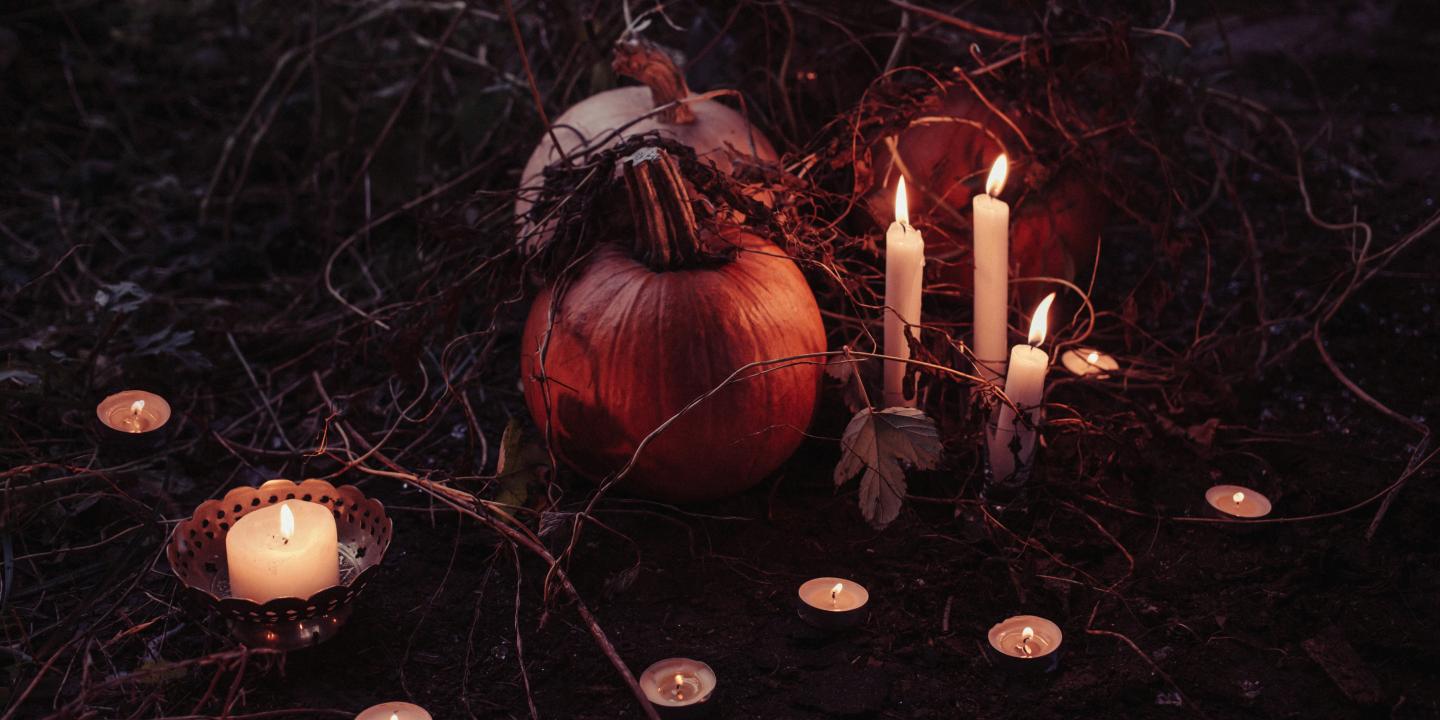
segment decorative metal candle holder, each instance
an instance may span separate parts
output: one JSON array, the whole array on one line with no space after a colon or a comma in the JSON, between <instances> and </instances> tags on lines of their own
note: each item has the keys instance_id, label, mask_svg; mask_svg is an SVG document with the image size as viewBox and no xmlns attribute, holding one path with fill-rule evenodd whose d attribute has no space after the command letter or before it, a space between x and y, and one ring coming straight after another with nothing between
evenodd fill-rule
<instances>
[{"instance_id":1,"label":"decorative metal candle holder","mask_svg":"<svg viewBox=\"0 0 1440 720\"><path fill-rule=\"evenodd\" d=\"M248 646L292 650L318 644L335 635L350 615L351 604L381 562L392 537L393 524L380 502L369 498L352 485L337 487L323 480L308 479L298 483L285 479L274 479L256 488L244 487L232 489L222 499L203 502L190 519L179 523L166 550L172 570L193 600L224 617L235 637ZM336 519L339 546L340 584L320 591L308 598L279 598L261 603L230 595L225 538L232 525L250 511L291 499L318 503L330 507Z\"/></svg>"}]
</instances>

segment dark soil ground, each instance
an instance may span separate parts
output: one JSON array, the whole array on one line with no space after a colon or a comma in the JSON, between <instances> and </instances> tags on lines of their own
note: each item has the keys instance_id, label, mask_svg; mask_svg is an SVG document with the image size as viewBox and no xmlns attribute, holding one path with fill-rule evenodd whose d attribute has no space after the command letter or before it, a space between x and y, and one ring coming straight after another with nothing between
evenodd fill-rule
<instances>
[{"instance_id":1,"label":"dark soil ground","mask_svg":"<svg viewBox=\"0 0 1440 720\"><path fill-rule=\"evenodd\" d=\"M639 718L643 713L562 592L545 589L546 564L408 483L343 464L371 443L420 479L495 498L499 442L510 418L529 423L516 381L528 282L508 249L517 172L542 131L528 72L549 116L609 83L604 58L624 25L618 5L515 2L513 32L507 3L24 2L0 7L0 470L3 479L0 718L348 717L374 702L409 698L441 718ZM1112 218L1092 297L1101 317L1091 342L1115 351L1134 373L1102 384L1053 378L1042 466L1021 493L982 497L976 423L962 406L967 388L932 376L926 403L948 448L940 470L914 474L900 520L874 531L859 514L854 483L836 489L831 479L849 410L832 384L806 445L773 479L732 500L680 509L611 492L596 505L567 565L581 596L632 671L675 654L706 659L720 676L720 718L1440 718L1440 549L1433 532L1440 505L1426 428L1440 413L1440 253L1431 237L1400 245L1437 213L1440 16L1429 2L1357 2L1181 3L1170 27L1193 45L1126 33L1164 18L1164 3L981 3L940 10L1014 33L1109 28L1153 87L1173 78L1253 99L1265 111L1230 112L1147 96L1157 122L1139 137L1168 142L1163 172L1141 143L1116 143L1111 160L1161 201ZM289 656L239 650L220 624L184 601L163 553L171 528L200 502L238 485L335 473L384 501L395 524L395 543L339 637ZM899 7L747 2L671 6L645 33L688 53L695 87L737 87L788 159L818 151L826 123L856 104L895 46ZM98 452L89 413L107 390L153 386L175 405L177 430L164 449L135 461ZM987 660L983 634L995 621L1026 610L1054 619L1065 632L1063 659L1053 673L1015 676ZM793 612L796 585L820 574L856 578L872 592L869 622L837 636L810 630ZM517 516L561 552L594 487L562 471L526 486ZM916 16L900 62L938 68L1003 54L998 42ZM1205 522L1203 490L1219 481L1251 485L1274 500L1276 523ZM1325 229L1306 216L1293 150L1274 118L1293 126L1315 215L1328 223L1367 222L1384 265L1348 295L1361 229ZM1247 229L1254 234L1266 311L1258 312ZM844 310L813 265L805 266L826 309ZM1338 297L1323 333L1326 363L1310 334ZM1337 370L1398 418L1347 390ZM990 79L992 89L1023 82L1028 71ZM1380 503L1408 477L1377 526ZM848 217L854 235L880 232Z\"/></svg>"}]
</instances>

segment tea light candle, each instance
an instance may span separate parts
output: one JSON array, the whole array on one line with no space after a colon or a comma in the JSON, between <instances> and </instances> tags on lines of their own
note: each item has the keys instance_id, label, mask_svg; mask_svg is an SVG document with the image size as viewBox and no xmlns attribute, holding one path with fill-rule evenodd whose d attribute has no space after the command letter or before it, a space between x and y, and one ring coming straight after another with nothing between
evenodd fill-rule
<instances>
[{"instance_id":1,"label":"tea light candle","mask_svg":"<svg viewBox=\"0 0 1440 720\"><path fill-rule=\"evenodd\" d=\"M288 500L241 516L225 537L231 595L262 603L281 597L308 598L321 590L339 585L339 556L336 521L329 508L320 504L296 500Z\"/></svg>"},{"instance_id":2,"label":"tea light candle","mask_svg":"<svg viewBox=\"0 0 1440 720\"><path fill-rule=\"evenodd\" d=\"M1266 517L1272 510L1272 505L1269 499L1255 490L1235 485L1217 485L1208 489L1205 494L1206 501L1221 517L1251 519Z\"/></svg>"},{"instance_id":3,"label":"tea light candle","mask_svg":"<svg viewBox=\"0 0 1440 720\"><path fill-rule=\"evenodd\" d=\"M1017 345L1012 349L1006 377L1004 391L1011 403L1025 413L1028 423L1017 424L1018 415L1009 402L1000 407L994 430L988 444L989 455L993 476L998 481L1004 481L1015 475L1017 468L1023 469L1029 465L1034 453L1036 428L1039 423L1045 376L1048 370L1049 355L1038 346L1045 340L1048 311L1056 295L1052 293L1042 300L1032 317L1027 344Z\"/></svg>"},{"instance_id":4,"label":"tea light candle","mask_svg":"<svg viewBox=\"0 0 1440 720\"><path fill-rule=\"evenodd\" d=\"M973 230L972 249L974 263L973 328L972 348L976 363L977 375L991 382L997 382L1005 373L1006 363L1009 265L1008 256L1009 243L1008 230L1010 206L998 198L1003 188L1008 170L1007 157L1002 154L997 158L987 179L985 193L975 195L972 201Z\"/></svg>"},{"instance_id":5,"label":"tea light candle","mask_svg":"<svg viewBox=\"0 0 1440 720\"><path fill-rule=\"evenodd\" d=\"M356 716L355 720L432 720L432 716L424 709L414 704L402 702L386 702L366 709Z\"/></svg>"},{"instance_id":6,"label":"tea light candle","mask_svg":"<svg viewBox=\"0 0 1440 720\"><path fill-rule=\"evenodd\" d=\"M1062 365L1073 374L1080 377L1088 377L1094 379L1106 379L1110 377L1109 373L1119 369L1118 362L1110 355L1089 348L1069 349L1061 355Z\"/></svg>"},{"instance_id":7,"label":"tea light candle","mask_svg":"<svg viewBox=\"0 0 1440 720\"><path fill-rule=\"evenodd\" d=\"M903 176L897 186L895 205L896 220L887 229L885 252L885 271L884 352L887 356L903 359L910 358L909 338L917 336L916 329L920 321L924 258L924 243L921 233L909 224L908 204ZM885 407L915 406L914 392L907 398L904 392L904 381L909 372L907 363L900 360L887 360L883 368Z\"/></svg>"},{"instance_id":8,"label":"tea light candle","mask_svg":"<svg viewBox=\"0 0 1440 720\"><path fill-rule=\"evenodd\" d=\"M656 708L658 714L663 718L697 717L701 711L708 711L717 683L716 674L708 664L687 658L670 658L653 663L641 675L638 681L644 694Z\"/></svg>"},{"instance_id":9,"label":"tea light candle","mask_svg":"<svg viewBox=\"0 0 1440 720\"><path fill-rule=\"evenodd\" d=\"M1063 643L1063 633L1055 623L1042 617L1031 615L1020 615L1008 618L990 628L987 636L989 644L999 661L1015 667L1042 669L1051 664L1037 661L1054 656Z\"/></svg>"},{"instance_id":10,"label":"tea light candle","mask_svg":"<svg viewBox=\"0 0 1440 720\"><path fill-rule=\"evenodd\" d=\"M799 587L798 594L801 603L799 607L802 619L814 626L826 629L835 629L852 625L862 620L869 597L867 588L852 580L833 577L819 577L805 582Z\"/></svg>"},{"instance_id":11,"label":"tea light candle","mask_svg":"<svg viewBox=\"0 0 1440 720\"><path fill-rule=\"evenodd\" d=\"M96 414L103 426L117 432L136 435L152 432L161 429L171 418L171 409L167 401L157 394L141 390L126 390L107 396L97 405Z\"/></svg>"}]
</instances>

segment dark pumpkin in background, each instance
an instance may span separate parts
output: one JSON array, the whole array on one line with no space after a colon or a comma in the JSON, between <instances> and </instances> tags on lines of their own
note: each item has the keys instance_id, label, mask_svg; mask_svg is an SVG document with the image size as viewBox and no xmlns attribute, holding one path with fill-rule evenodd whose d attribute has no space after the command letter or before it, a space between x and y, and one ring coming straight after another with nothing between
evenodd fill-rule
<instances>
[{"instance_id":1,"label":"dark pumpkin in background","mask_svg":"<svg viewBox=\"0 0 1440 720\"><path fill-rule=\"evenodd\" d=\"M968 294L973 284L971 197L981 191L993 163L1002 150L1009 154L1009 175L1000 198L1012 205L1009 256L1013 277L1053 276L1070 280L1090 274L1101 232L1111 207L1095 181L1077 163L1038 158L1028 150L1018 135L965 85L951 85L948 90L927 100L907 127L894 136L910 193L910 216L924 231L927 258L944 262L927 262L927 283L954 283ZM870 145L870 167L857 167L856 186L876 223L885 228L894 218L894 189L900 172L884 137ZM1040 284L1012 285L1012 294L1019 292L1023 306L1053 290ZM1043 129L1021 117L1016 123L1035 144Z\"/></svg>"},{"instance_id":2,"label":"dark pumpkin in background","mask_svg":"<svg viewBox=\"0 0 1440 720\"><path fill-rule=\"evenodd\" d=\"M802 440L815 410L824 358L755 367L713 395L705 396L748 363L825 351L827 341L814 297L803 275L781 249L742 228L727 226L698 227L679 169L665 152L649 147L622 162L637 236L600 244L564 288L547 287L534 301L524 330L521 364L527 406L558 457L581 474L598 479L623 468L644 438L691 403L700 401L644 447L622 484L638 494L673 502L706 500L733 494L754 486L789 457Z\"/></svg>"}]
</instances>

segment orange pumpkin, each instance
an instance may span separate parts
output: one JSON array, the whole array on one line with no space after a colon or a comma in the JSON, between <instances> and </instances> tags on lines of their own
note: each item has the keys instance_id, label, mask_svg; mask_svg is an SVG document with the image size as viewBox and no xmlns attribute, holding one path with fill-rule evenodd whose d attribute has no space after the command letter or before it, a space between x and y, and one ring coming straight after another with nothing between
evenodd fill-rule
<instances>
[{"instance_id":1,"label":"orange pumpkin","mask_svg":"<svg viewBox=\"0 0 1440 720\"><path fill-rule=\"evenodd\" d=\"M657 148L646 148L622 162L638 237L600 244L560 295L553 286L544 290L532 305L523 335L521 365L527 406L558 457L583 475L600 478L624 467L645 437L694 401L698 402L644 446L622 484L636 493L671 502L707 500L739 492L760 482L795 451L814 414L823 370L818 358L750 368L739 380L708 396L734 372L751 362L824 352L827 342L816 302L802 274L781 249L748 231L734 226L698 228L685 184L673 159Z\"/></svg>"},{"instance_id":2,"label":"orange pumpkin","mask_svg":"<svg viewBox=\"0 0 1440 720\"><path fill-rule=\"evenodd\" d=\"M958 284L968 291L973 284L971 197L980 190L993 163L1004 147L1010 161L1010 178L1001 197L1012 204L1010 259L1013 277L1053 276L1071 279L1092 269L1100 233L1111 206L1094 181L1076 167L1042 168L1015 132L965 86L955 86L931 101L907 127L896 135L896 150L905 169L912 217L923 218L928 259L944 261L929 263L941 281ZM894 219L894 188L899 169L885 138L871 146L872 171L856 173L857 187L875 221L884 227ZM1049 290L1036 284L1020 286L1021 293L1042 295ZM1034 142L1038 129L1022 121L1018 124Z\"/></svg>"}]
</instances>

